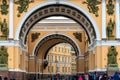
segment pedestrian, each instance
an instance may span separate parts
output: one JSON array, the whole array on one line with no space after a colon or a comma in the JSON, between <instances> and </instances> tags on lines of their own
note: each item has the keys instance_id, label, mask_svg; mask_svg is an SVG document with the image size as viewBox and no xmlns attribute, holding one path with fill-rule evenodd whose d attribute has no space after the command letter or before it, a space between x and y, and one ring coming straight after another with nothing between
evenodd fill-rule
<instances>
[{"instance_id":1,"label":"pedestrian","mask_svg":"<svg viewBox=\"0 0 120 80\"><path fill-rule=\"evenodd\" d=\"M102 80L108 80L107 74L104 74L101 79Z\"/></svg>"},{"instance_id":2,"label":"pedestrian","mask_svg":"<svg viewBox=\"0 0 120 80\"><path fill-rule=\"evenodd\" d=\"M119 76L118 72L115 72L114 76L113 74L113 79L115 80L119 80Z\"/></svg>"},{"instance_id":3,"label":"pedestrian","mask_svg":"<svg viewBox=\"0 0 120 80\"><path fill-rule=\"evenodd\" d=\"M6 77L4 77L4 80L8 80L8 78Z\"/></svg>"},{"instance_id":4,"label":"pedestrian","mask_svg":"<svg viewBox=\"0 0 120 80\"><path fill-rule=\"evenodd\" d=\"M114 80L113 75L112 77L111 75L109 80Z\"/></svg>"},{"instance_id":5,"label":"pedestrian","mask_svg":"<svg viewBox=\"0 0 120 80\"><path fill-rule=\"evenodd\" d=\"M79 80L83 80L82 76L80 75L78 79Z\"/></svg>"},{"instance_id":6,"label":"pedestrian","mask_svg":"<svg viewBox=\"0 0 120 80\"><path fill-rule=\"evenodd\" d=\"M0 75L0 80L2 80L2 77Z\"/></svg>"}]
</instances>

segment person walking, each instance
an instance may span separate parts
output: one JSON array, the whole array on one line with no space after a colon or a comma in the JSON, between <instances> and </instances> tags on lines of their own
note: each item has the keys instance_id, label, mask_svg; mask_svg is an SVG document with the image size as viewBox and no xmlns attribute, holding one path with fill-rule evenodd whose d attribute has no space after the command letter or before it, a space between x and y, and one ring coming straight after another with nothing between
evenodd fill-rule
<instances>
[{"instance_id":1,"label":"person walking","mask_svg":"<svg viewBox=\"0 0 120 80\"><path fill-rule=\"evenodd\" d=\"M113 79L115 80L119 80L119 76L118 72L115 72L114 76L113 74Z\"/></svg>"},{"instance_id":2,"label":"person walking","mask_svg":"<svg viewBox=\"0 0 120 80\"><path fill-rule=\"evenodd\" d=\"M78 79L79 80L83 80L82 76L80 75Z\"/></svg>"}]
</instances>

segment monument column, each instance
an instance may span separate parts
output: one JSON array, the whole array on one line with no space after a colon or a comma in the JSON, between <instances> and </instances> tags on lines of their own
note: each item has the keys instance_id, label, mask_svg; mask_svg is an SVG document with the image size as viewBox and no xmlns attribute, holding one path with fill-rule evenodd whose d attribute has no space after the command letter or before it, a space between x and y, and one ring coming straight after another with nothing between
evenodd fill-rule
<instances>
[{"instance_id":1,"label":"monument column","mask_svg":"<svg viewBox=\"0 0 120 80\"><path fill-rule=\"evenodd\" d=\"M9 20L9 39L13 39L13 34L14 36L13 29L13 16L14 18L13 13L13 4L14 4L13 0L10 0L10 10L9 8L10 12L9 15L10 13Z\"/></svg>"},{"instance_id":2,"label":"monument column","mask_svg":"<svg viewBox=\"0 0 120 80\"><path fill-rule=\"evenodd\" d=\"M102 39L106 39L106 4L105 1L107 0L102 0Z\"/></svg>"},{"instance_id":3,"label":"monument column","mask_svg":"<svg viewBox=\"0 0 120 80\"><path fill-rule=\"evenodd\" d=\"M120 12L119 6L120 8L119 4L119 0L116 0L116 39L120 39L120 27L119 20L120 22L119 17L119 10Z\"/></svg>"}]
</instances>

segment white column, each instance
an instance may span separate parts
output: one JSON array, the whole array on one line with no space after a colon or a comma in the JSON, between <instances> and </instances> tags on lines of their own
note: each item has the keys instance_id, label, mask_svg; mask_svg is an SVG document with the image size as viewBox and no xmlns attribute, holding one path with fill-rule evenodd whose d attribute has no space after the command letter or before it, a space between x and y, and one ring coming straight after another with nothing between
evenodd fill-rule
<instances>
[{"instance_id":1,"label":"white column","mask_svg":"<svg viewBox=\"0 0 120 80\"><path fill-rule=\"evenodd\" d=\"M107 0L102 0L102 39L106 39L106 4L105 1Z\"/></svg>"},{"instance_id":2,"label":"white column","mask_svg":"<svg viewBox=\"0 0 120 80\"><path fill-rule=\"evenodd\" d=\"M9 39L13 39L13 34L14 36L13 29L14 29L13 26L13 4L14 4L13 0L10 0L9 11Z\"/></svg>"},{"instance_id":3,"label":"white column","mask_svg":"<svg viewBox=\"0 0 120 80\"><path fill-rule=\"evenodd\" d=\"M116 22L115 20L116 24L116 39L120 39L120 27L119 20L120 22L119 17L119 10L120 10L119 6L120 8L119 4L119 0L116 0Z\"/></svg>"}]
</instances>

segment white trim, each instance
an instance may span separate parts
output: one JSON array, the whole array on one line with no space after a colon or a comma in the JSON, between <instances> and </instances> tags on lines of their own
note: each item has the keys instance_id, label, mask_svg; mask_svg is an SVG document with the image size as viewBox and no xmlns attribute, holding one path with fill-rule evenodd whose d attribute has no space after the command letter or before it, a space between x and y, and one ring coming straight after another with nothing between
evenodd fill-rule
<instances>
[{"instance_id":1,"label":"white trim","mask_svg":"<svg viewBox=\"0 0 120 80\"><path fill-rule=\"evenodd\" d=\"M19 36L20 32L21 29L23 24L30 14L39 8L44 6L47 5L51 5L49 4L53 5L51 4L56 4L56 1L46 1L48 2L43 2L38 4L38 5L35 6L26 13L20 21L17 28L15 38L17 40L19 40ZM95 40L100 40L100 34L98 28L98 27L95 21L90 15L87 11L78 5L67 1L63 1L59 2L59 4L63 4L72 6L77 9L84 13L89 19L89 21L90 19L92 24L93 24L96 34L97 39Z\"/></svg>"},{"instance_id":2,"label":"white trim","mask_svg":"<svg viewBox=\"0 0 120 80\"><path fill-rule=\"evenodd\" d=\"M13 20L13 16L14 18L13 13L13 8L14 10L13 5L14 4L13 0L8 1L10 2L10 6L8 7L10 7L9 10L10 14L9 12L10 16L9 14L9 39L13 39L13 34L14 36L13 29L13 23L14 25Z\"/></svg>"},{"instance_id":3,"label":"white trim","mask_svg":"<svg viewBox=\"0 0 120 80\"><path fill-rule=\"evenodd\" d=\"M103 41L98 41L94 44L97 46L120 46L120 41L119 40L115 40L111 41L112 40L105 41L107 40L101 40Z\"/></svg>"},{"instance_id":4,"label":"white trim","mask_svg":"<svg viewBox=\"0 0 120 80\"><path fill-rule=\"evenodd\" d=\"M120 27L119 20L120 22L119 18L120 20L119 15L119 10L120 10L119 6L120 8L119 4L119 0L116 0L116 39L120 39Z\"/></svg>"},{"instance_id":5,"label":"white trim","mask_svg":"<svg viewBox=\"0 0 120 80\"><path fill-rule=\"evenodd\" d=\"M16 69L12 69L12 68L7 71L9 71L20 72L26 72L26 70Z\"/></svg>"},{"instance_id":6,"label":"white trim","mask_svg":"<svg viewBox=\"0 0 120 80\"><path fill-rule=\"evenodd\" d=\"M102 0L102 38L105 39L106 39L106 2L105 4L106 0Z\"/></svg>"},{"instance_id":7,"label":"white trim","mask_svg":"<svg viewBox=\"0 0 120 80\"><path fill-rule=\"evenodd\" d=\"M36 43L32 53L32 56L34 56L34 53L36 48L40 41L44 39L45 37L56 34L56 33L56 32L50 34L43 36L42 35L42 39L41 37L37 43ZM59 32L60 33L57 33L58 34L63 35L71 39L75 44L76 45L79 52L79 57L81 55L81 51L79 46L75 40L74 40L69 36L65 34L63 34Z\"/></svg>"},{"instance_id":8,"label":"white trim","mask_svg":"<svg viewBox=\"0 0 120 80\"><path fill-rule=\"evenodd\" d=\"M98 71L103 72L107 71L107 69L105 68L98 68L96 69L90 70L87 72L93 72L97 71L100 72Z\"/></svg>"},{"instance_id":9,"label":"white trim","mask_svg":"<svg viewBox=\"0 0 120 80\"><path fill-rule=\"evenodd\" d=\"M20 46L19 41L11 40L3 40L5 41L0 41L0 46Z\"/></svg>"},{"instance_id":10,"label":"white trim","mask_svg":"<svg viewBox=\"0 0 120 80\"><path fill-rule=\"evenodd\" d=\"M86 72L77 72L77 74L84 74Z\"/></svg>"}]
</instances>

